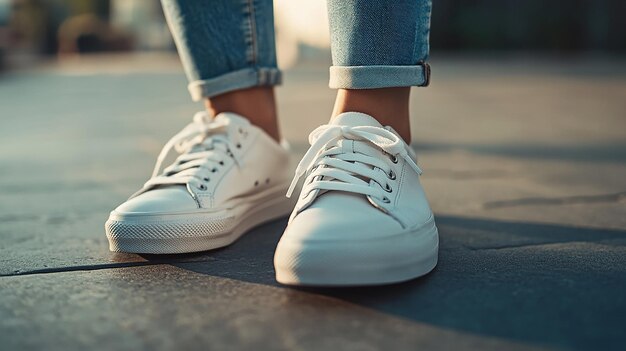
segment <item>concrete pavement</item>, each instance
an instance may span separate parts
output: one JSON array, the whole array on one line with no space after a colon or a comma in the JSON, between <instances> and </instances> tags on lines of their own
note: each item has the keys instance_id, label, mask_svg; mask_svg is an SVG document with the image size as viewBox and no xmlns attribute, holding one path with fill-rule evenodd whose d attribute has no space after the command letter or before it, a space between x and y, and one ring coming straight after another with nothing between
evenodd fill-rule
<instances>
[{"instance_id":1,"label":"concrete pavement","mask_svg":"<svg viewBox=\"0 0 626 351\"><path fill-rule=\"evenodd\" d=\"M286 221L282 219L257 228L232 247L198 254L165 256L110 254L102 228L109 211L147 180L160 146L189 120L199 106L189 102L181 69L174 57L130 57L89 60L0 76L0 350L54 350L103 349L130 350L213 349L392 350L535 349L606 350L623 348L626 338L626 70L622 61L593 59L575 61L433 58L433 86L413 91L414 141L424 172L423 181L437 218L441 236L440 264L432 274L416 281L385 287L342 289L294 289L281 287L273 281L272 254ZM306 62L286 73L286 84L278 90L284 135L294 144L294 162L306 149L306 132L325 121L331 110L333 93L326 88L326 66L318 62Z\"/></svg>"}]
</instances>

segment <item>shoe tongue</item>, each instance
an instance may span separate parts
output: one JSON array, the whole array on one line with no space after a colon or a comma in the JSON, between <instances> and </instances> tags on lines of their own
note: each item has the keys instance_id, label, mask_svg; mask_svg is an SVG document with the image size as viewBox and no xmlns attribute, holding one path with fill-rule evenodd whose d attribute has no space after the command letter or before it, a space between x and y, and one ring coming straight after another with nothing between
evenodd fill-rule
<instances>
[{"instance_id":1,"label":"shoe tongue","mask_svg":"<svg viewBox=\"0 0 626 351\"><path fill-rule=\"evenodd\" d=\"M202 111L200 118L206 123L214 123L227 125L244 126L250 125L249 120L242 116L235 113L229 112L223 112L212 118L209 117L208 113ZM193 146L189 151L189 153L201 152L206 150L205 145L207 138L205 140ZM214 134L219 134L226 133L226 130L221 131Z\"/></svg>"},{"instance_id":2,"label":"shoe tongue","mask_svg":"<svg viewBox=\"0 0 626 351\"><path fill-rule=\"evenodd\" d=\"M246 125L250 124L249 120L246 118L238 114L231 112L223 112L215 116L213 120L217 122L223 122L230 121L230 123L233 123L238 125L242 125L242 124Z\"/></svg>"},{"instance_id":3,"label":"shoe tongue","mask_svg":"<svg viewBox=\"0 0 626 351\"><path fill-rule=\"evenodd\" d=\"M376 127L383 128L393 133L400 138L401 138L400 134L395 131L391 126L383 127L376 119L371 116L364 113L358 112L345 112L335 117L331 120L329 124L334 125L341 125L354 127L355 126L371 126ZM413 156L413 152L409 149L409 153Z\"/></svg>"},{"instance_id":4,"label":"shoe tongue","mask_svg":"<svg viewBox=\"0 0 626 351\"><path fill-rule=\"evenodd\" d=\"M383 126L374 118L364 113L356 112L345 112L335 117L331 120L329 124L334 125L339 125L355 127L356 126L370 126L382 128Z\"/></svg>"},{"instance_id":5,"label":"shoe tongue","mask_svg":"<svg viewBox=\"0 0 626 351\"><path fill-rule=\"evenodd\" d=\"M398 134L395 130L389 126L384 128L376 119L371 116L364 113L358 112L345 112L335 117L330 121L329 125L339 125L355 127L358 126L370 126L374 127L383 128L393 133L400 138L402 137ZM354 143L354 140L349 142Z\"/></svg>"},{"instance_id":6,"label":"shoe tongue","mask_svg":"<svg viewBox=\"0 0 626 351\"><path fill-rule=\"evenodd\" d=\"M393 133L401 139L400 135L391 127L383 127L376 119L371 116L364 113L358 112L345 112L335 117L331 120L329 124L333 125L356 126L371 126L375 127L384 128ZM410 147L405 144L407 151L411 157L415 160L416 158L414 151Z\"/></svg>"}]
</instances>

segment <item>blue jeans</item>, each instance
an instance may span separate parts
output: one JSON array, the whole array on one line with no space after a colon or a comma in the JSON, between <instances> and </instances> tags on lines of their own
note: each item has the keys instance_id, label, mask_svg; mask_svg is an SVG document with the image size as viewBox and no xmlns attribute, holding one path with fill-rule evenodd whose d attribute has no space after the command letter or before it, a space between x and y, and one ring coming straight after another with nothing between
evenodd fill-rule
<instances>
[{"instance_id":1,"label":"blue jeans","mask_svg":"<svg viewBox=\"0 0 626 351\"><path fill-rule=\"evenodd\" d=\"M281 83L281 73L276 62L272 0L161 0L164 11L189 81L189 90L194 100L215 96L231 91L257 86L273 86ZM431 6L431 0L328 0L328 6L331 40L332 62L329 86L336 89L369 89L391 87L422 86L429 85L430 68L425 62L428 56Z\"/></svg>"}]
</instances>

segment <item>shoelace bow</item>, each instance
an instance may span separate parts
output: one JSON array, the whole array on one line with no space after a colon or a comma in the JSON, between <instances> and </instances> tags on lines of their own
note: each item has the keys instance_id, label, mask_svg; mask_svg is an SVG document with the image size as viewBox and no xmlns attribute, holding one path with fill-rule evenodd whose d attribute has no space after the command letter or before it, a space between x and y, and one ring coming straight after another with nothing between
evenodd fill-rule
<instances>
[{"instance_id":1,"label":"shoelace bow","mask_svg":"<svg viewBox=\"0 0 626 351\"><path fill-rule=\"evenodd\" d=\"M209 181L210 174L216 172L219 166L223 164L225 158L230 157L234 159L236 164L241 166L241 160L230 150L241 145L242 130L228 119L212 120L205 112L198 112L194 117L193 122L171 138L165 145L159 155L151 177L144 186L144 190L157 185L180 184L188 184L197 185ZM160 175L163 163L173 149L181 154L172 165L164 169Z\"/></svg>"},{"instance_id":2,"label":"shoelace bow","mask_svg":"<svg viewBox=\"0 0 626 351\"><path fill-rule=\"evenodd\" d=\"M359 126L323 125L314 130L309 136L309 142L311 146L297 166L294 177L287 193L287 197L291 196L300 178L310 170L302 190L304 195L316 189L342 191L362 194L382 200L386 199L385 194L391 191L387 182L391 178L395 176L388 162L380 159L379 150L383 151L393 159L402 158L420 175L422 171L409 154L403 141L394 133L384 128L369 126ZM345 153L336 144L343 139L353 140L362 144L364 153ZM380 186L371 186L376 183Z\"/></svg>"}]
</instances>

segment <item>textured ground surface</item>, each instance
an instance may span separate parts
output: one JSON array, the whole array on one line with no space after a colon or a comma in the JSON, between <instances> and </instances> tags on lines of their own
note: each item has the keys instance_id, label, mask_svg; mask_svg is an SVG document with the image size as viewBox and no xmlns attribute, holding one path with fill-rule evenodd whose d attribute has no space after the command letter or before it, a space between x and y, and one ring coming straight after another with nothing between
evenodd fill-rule
<instances>
[{"instance_id":1,"label":"textured ground surface","mask_svg":"<svg viewBox=\"0 0 626 351\"><path fill-rule=\"evenodd\" d=\"M259 227L230 248L193 255L143 256L109 253L102 226L110 210L146 181L161 145L187 122L199 106L189 103L185 80L174 59L134 58L95 60L0 76L0 350L51 350L113 349L126 350L212 349L391 350L414 349L487 350L544 348L582 350L623 348L626 338L626 70L623 62L582 60L578 62L433 59L434 79L431 88L416 90L413 99L415 145L425 172L423 181L436 214L441 236L440 264L429 277L394 286L352 289L297 290L278 286L273 279L272 254L285 223L284 219ZM286 85L279 90L283 132L295 145L294 161L305 149L306 132L324 122L331 110L333 93L326 88L326 67L310 62L287 73Z\"/></svg>"}]
</instances>

